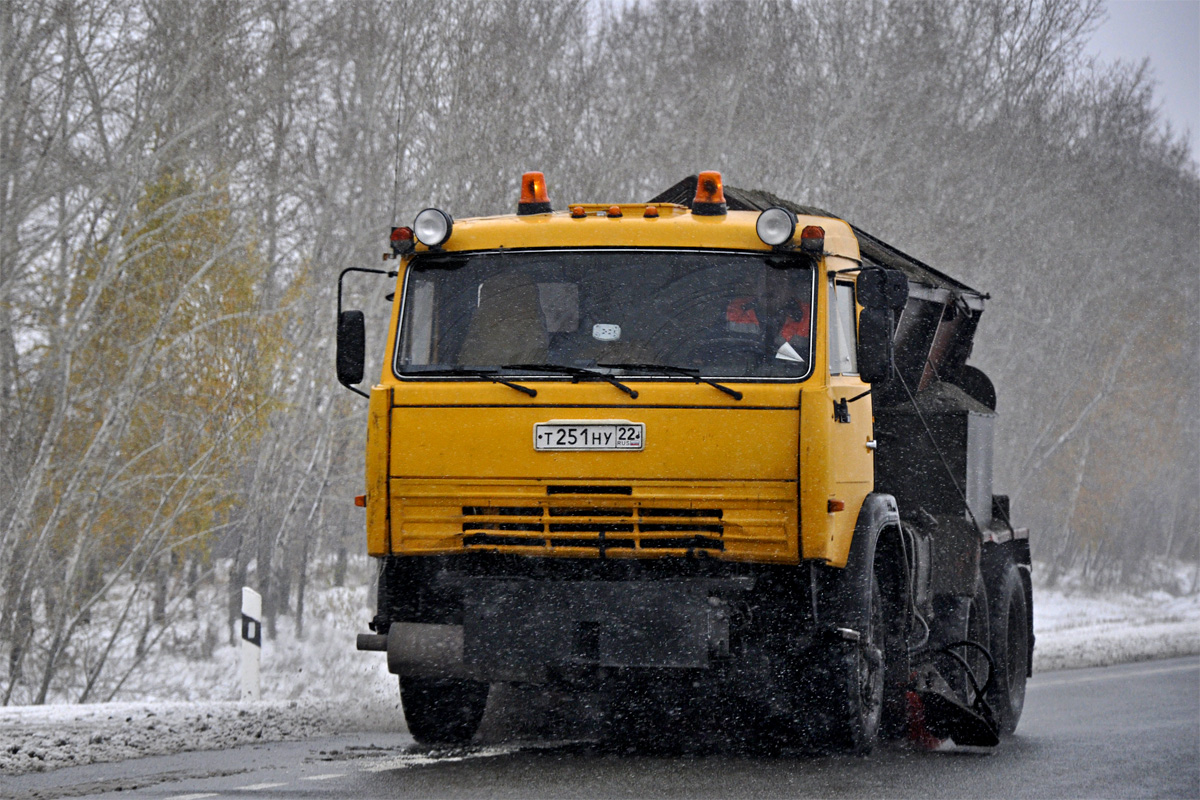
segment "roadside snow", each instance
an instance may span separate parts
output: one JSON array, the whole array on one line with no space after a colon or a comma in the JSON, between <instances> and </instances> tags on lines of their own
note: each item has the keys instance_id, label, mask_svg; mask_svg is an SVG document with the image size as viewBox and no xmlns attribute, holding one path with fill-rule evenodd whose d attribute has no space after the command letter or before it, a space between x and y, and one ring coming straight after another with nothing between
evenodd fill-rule
<instances>
[{"instance_id":1,"label":"roadside snow","mask_svg":"<svg viewBox=\"0 0 1200 800\"><path fill-rule=\"evenodd\" d=\"M305 638L297 641L289 621L282 619L277 640L264 642L262 667L263 703L238 703L238 649L227 644L217 648L207 662L160 654L158 671L126 686L121 695L130 701L87 705L20 706L0 708L0 775L189 750L218 749L256 741L291 740L327 735L346 730L402 730L396 679L387 673L382 654L356 652L353 639L371 616L365 585L355 589L328 586L313 593ZM1035 673L1200 653L1200 595L1175 596L1168 593L1091 595L1080 590L1035 588Z\"/></svg>"},{"instance_id":2,"label":"roadside snow","mask_svg":"<svg viewBox=\"0 0 1200 800\"><path fill-rule=\"evenodd\" d=\"M262 656L262 702L240 703L239 646L219 645L207 661L170 653L159 653L154 674L141 674L126 683L119 697L123 702L0 707L0 775L191 750L219 749L257 741L283 741L323 736L347 730L403 730L396 678L387 673L382 653L357 653L354 640L372 614L368 609L368 589L365 581L355 588L319 586L311 594L305 639L297 640L291 619L281 617L276 640L264 640ZM200 635L206 625L223 623L202 619L182 624L183 635ZM208 605L219 621L223 610L219 602Z\"/></svg>"},{"instance_id":3,"label":"roadside snow","mask_svg":"<svg viewBox=\"0 0 1200 800\"><path fill-rule=\"evenodd\" d=\"M1189 655L1200 653L1200 595L1174 596L1163 591L1137 595L1125 593L1100 597L1077 591L1034 587L1035 673Z\"/></svg>"},{"instance_id":4,"label":"roadside snow","mask_svg":"<svg viewBox=\"0 0 1200 800\"><path fill-rule=\"evenodd\" d=\"M278 741L323 735L353 725L341 708L327 701L301 703L277 701L253 704L229 702L165 702L9 707L0 711L0 774L12 774L75 765L191 750L220 749L258 741Z\"/></svg>"}]
</instances>

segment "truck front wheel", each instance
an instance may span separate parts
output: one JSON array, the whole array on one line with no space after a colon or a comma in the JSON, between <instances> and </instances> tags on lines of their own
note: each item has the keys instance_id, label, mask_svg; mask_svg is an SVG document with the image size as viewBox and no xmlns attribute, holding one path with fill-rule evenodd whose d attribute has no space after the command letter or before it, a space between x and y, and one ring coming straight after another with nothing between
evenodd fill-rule
<instances>
[{"instance_id":1,"label":"truck front wheel","mask_svg":"<svg viewBox=\"0 0 1200 800\"><path fill-rule=\"evenodd\" d=\"M471 740L481 723L487 700L489 684L476 681L400 676L401 701L409 731L417 742L423 744L462 744Z\"/></svg>"},{"instance_id":2,"label":"truck front wheel","mask_svg":"<svg viewBox=\"0 0 1200 800\"><path fill-rule=\"evenodd\" d=\"M1009 560L1004 563L988 583L989 604L990 650L996 665L996 674L987 699L995 712L1002 733L1012 733L1016 728L1022 712L1029 664L1029 617L1025 591L1020 571L1016 564Z\"/></svg>"},{"instance_id":3,"label":"truck front wheel","mask_svg":"<svg viewBox=\"0 0 1200 800\"><path fill-rule=\"evenodd\" d=\"M825 653L811 683L817 696L815 712L818 722L814 744L825 749L855 754L868 754L879 738L883 707L884 681L884 625L881 596L878 581L872 573L870 591L869 612L858 642L838 642Z\"/></svg>"}]
</instances>

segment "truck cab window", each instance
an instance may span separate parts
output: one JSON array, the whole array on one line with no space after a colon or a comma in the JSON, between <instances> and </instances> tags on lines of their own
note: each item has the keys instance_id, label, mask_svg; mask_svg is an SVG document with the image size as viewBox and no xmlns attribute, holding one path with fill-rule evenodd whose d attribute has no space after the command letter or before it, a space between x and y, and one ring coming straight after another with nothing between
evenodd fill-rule
<instances>
[{"instance_id":1,"label":"truck cab window","mask_svg":"<svg viewBox=\"0 0 1200 800\"><path fill-rule=\"evenodd\" d=\"M829 353L830 373L834 375L857 374L856 318L853 285L848 283L831 281L829 283Z\"/></svg>"},{"instance_id":2,"label":"truck cab window","mask_svg":"<svg viewBox=\"0 0 1200 800\"><path fill-rule=\"evenodd\" d=\"M546 323L547 332L551 334L567 334L577 332L579 325L580 313L578 284L567 282L540 282L538 286L539 300L543 317Z\"/></svg>"},{"instance_id":3,"label":"truck cab window","mask_svg":"<svg viewBox=\"0 0 1200 800\"><path fill-rule=\"evenodd\" d=\"M547 355L548 337L538 287L529 275L519 272L505 272L487 278L477 289L477 307L467 323L465 338L458 352L458 366L496 366L507 363L544 361Z\"/></svg>"},{"instance_id":4,"label":"truck cab window","mask_svg":"<svg viewBox=\"0 0 1200 800\"><path fill-rule=\"evenodd\" d=\"M428 364L431 356L433 344L433 324L434 284L428 280L413 280L407 299L410 306L409 317L411 321L411 329L405 341L405 349L402 357L406 364Z\"/></svg>"},{"instance_id":5,"label":"truck cab window","mask_svg":"<svg viewBox=\"0 0 1200 800\"><path fill-rule=\"evenodd\" d=\"M633 250L580 252L560 251L481 253L467 257L428 255L414 259L407 272L396 371L399 376L433 370L501 368L506 364L550 364L562 367L596 368L605 363L651 365L643 368L621 367L622 374L659 374L652 367L699 369L707 376L797 379L807 376L811 362L811 319L813 273L806 259L779 263L779 257L748 253Z\"/></svg>"}]
</instances>

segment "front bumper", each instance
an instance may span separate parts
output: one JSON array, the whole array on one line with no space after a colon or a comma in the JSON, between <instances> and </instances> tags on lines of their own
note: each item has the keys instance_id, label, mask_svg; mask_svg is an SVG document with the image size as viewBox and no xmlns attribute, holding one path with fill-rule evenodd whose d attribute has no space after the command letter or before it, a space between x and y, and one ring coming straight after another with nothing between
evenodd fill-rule
<instances>
[{"instance_id":1,"label":"front bumper","mask_svg":"<svg viewBox=\"0 0 1200 800\"><path fill-rule=\"evenodd\" d=\"M672 581L539 581L498 578L463 578L463 625L439 625L393 622L388 631L388 660L391 671L401 674L467 678L484 681L544 682L555 676L586 674L601 669L706 669L731 657L731 624L739 598L749 592L754 582L747 578L713 578Z\"/></svg>"}]
</instances>

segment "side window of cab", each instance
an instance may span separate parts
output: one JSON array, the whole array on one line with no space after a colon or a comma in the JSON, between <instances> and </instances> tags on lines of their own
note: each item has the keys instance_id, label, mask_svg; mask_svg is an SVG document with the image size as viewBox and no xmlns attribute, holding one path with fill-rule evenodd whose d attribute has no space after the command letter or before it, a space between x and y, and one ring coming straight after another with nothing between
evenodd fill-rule
<instances>
[{"instance_id":1,"label":"side window of cab","mask_svg":"<svg viewBox=\"0 0 1200 800\"><path fill-rule=\"evenodd\" d=\"M831 280L828 286L829 332L829 362L831 375L858 374L854 290L853 283Z\"/></svg>"},{"instance_id":2,"label":"side window of cab","mask_svg":"<svg viewBox=\"0 0 1200 800\"><path fill-rule=\"evenodd\" d=\"M412 307L408 311L409 320L402 345L402 363L406 365L427 365L433 362L434 342L434 308L435 286L430 280L413 279L410 284L405 302Z\"/></svg>"}]
</instances>

